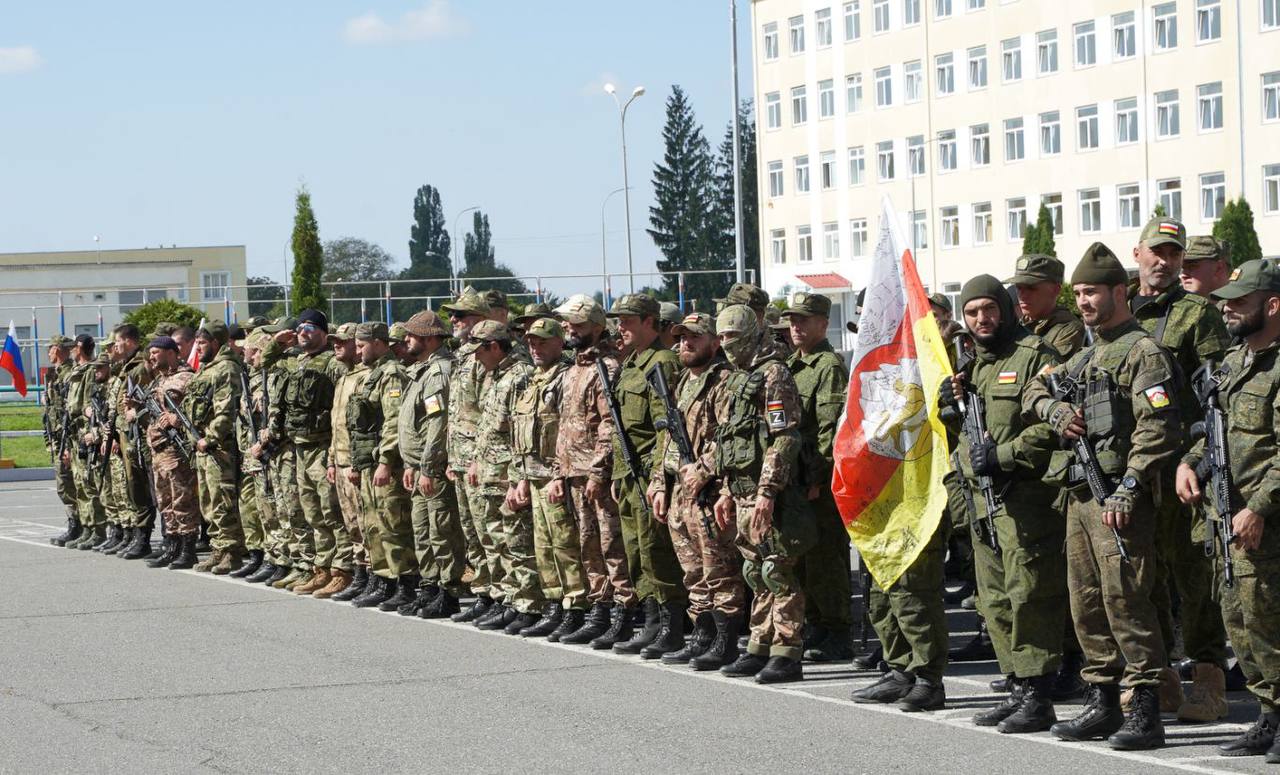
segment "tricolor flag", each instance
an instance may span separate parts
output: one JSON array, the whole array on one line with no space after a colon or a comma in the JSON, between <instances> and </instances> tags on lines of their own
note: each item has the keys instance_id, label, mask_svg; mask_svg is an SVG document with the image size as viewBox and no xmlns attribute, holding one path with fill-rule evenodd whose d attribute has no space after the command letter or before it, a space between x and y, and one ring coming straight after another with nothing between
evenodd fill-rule
<instances>
[{"instance_id":1,"label":"tricolor flag","mask_svg":"<svg viewBox=\"0 0 1280 775\"><path fill-rule=\"evenodd\" d=\"M17 343L15 323L11 320L3 348L0 352L0 369L4 369L10 373L14 387L19 394L26 397L27 391L24 368L21 355L21 351Z\"/></svg>"},{"instance_id":2,"label":"tricolor flag","mask_svg":"<svg viewBox=\"0 0 1280 775\"><path fill-rule=\"evenodd\" d=\"M942 380L951 373L948 357L903 231L887 197L883 200L880 227L852 360L847 406L835 433L832 491L847 528L874 579L884 588L892 584L912 564L936 530L947 499L942 479L948 468L948 453L944 426L938 416L937 393Z\"/></svg>"},{"instance_id":3,"label":"tricolor flag","mask_svg":"<svg viewBox=\"0 0 1280 775\"><path fill-rule=\"evenodd\" d=\"M193 371L198 371L201 365L200 360L199 347L194 343L188 357L187 362L190 367ZM205 325L207 319L203 318L197 328L197 332Z\"/></svg>"}]
</instances>

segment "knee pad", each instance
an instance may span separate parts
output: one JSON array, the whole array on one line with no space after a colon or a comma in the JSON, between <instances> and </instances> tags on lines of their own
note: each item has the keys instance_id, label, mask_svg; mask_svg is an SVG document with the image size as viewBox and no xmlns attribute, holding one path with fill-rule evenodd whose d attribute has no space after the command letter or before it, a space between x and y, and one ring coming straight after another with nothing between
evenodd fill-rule
<instances>
[{"instance_id":1,"label":"knee pad","mask_svg":"<svg viewBox=\"0 0 1280 775\"><path fill-rule=\"evenodd\" d=\"M761 573L764 586L773 594L779 596L789 594L792 588L791 577L788 569L781 568L770 559L765 561L761 569Z\"/></svg>"},{"instance_id":2,"label":"knee pad","mask_svg":"<svg viewBox=\"0 0 1280 775\"><path fill-rule=\"evenodd\" d=\"M762 569L760 563L753 559L746 559L743 563L742 571L746 584L753 592L758 594L765 585L765 582L762 576Z\"/></svg>"}]
</instances>

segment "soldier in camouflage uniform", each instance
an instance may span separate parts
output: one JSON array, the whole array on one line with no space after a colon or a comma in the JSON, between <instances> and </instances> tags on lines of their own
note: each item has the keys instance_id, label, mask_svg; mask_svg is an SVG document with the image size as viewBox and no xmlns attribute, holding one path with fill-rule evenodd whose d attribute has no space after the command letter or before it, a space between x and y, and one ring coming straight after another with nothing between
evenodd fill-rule
<instances>
[{"instance_id":1,"label":"soldier in camouflage uniform","mask_svg":"<svg viewBox=\"0 0 1280 775\"><path fill-rule=\"evenodd\" d=\"M1177 499L1174 488L1176 458L1161 475L1157 512L1158 574L1153 592L1155 605L1161 614L1161 631L1168 651L1175 646L1170 585L1176 583L1185 651L1194 682L1184 701L1177 672L1167 667L1162 673L1161 711L1176 711L1180 720L1206 722L1225 718L1228 709L1225 696L1226 635L1218 605L1212 598L1212 563L1192 533L1192 512ZM1138 281L1130 286L1130 308L1138 323L1172 354L1180 374L1172 393L1186 428L1202 417L1190 386L1190 377L1206 360L1221 361L1229 342L1221 314L1207 298L1185 292L1178 282L1187 238L1184 225L1170 218L1154 218L1147 224L1133 253L1139 269Z\"/></svg>"},{"instance_id":2,"label":"soldier in camouflage uniform","mask_svg":"<svg viewBox=\"0 0 1280 775\"><path fill-rule=\"evenodd\" d=\"M238 418L240 425L238 434L241 466L241 490L239 500L241 518L246 534L246 545L249 549L249 559L241 569L232 573L233 577L250 579L269 566L271 575L283 555L279 521L275 514L273 475L269 464L252 454L252 448L258 441L258 434L266 425L266 413L263 402L262 386L265 372L262 367L263 353L270 341L269 334L255 330L266 322L259 319L250 319L256 326L245 338L242 349L244 365L241 381L242 390Z\"/></svg>"},{"instance_id":3,"label":"soldier in camouflage uniform","mask_svg":"<svg viewBox=\"0 0 1280 775\"><path fill-rule=\"evenodd\" d=\"M75 441L67 431L70 421L67 415L67 400L70 387L70 378L74 368L71 363L71 347L73 340L61 335L54 335L50 340L48 351L49 377L45 385L45 408L44 413L45 441L55 466L55 484L56 490L67 511L67 531L49 540L52 544L61 548L81 535L81 525L77 507L75 484L68 451L76 448Z\"/></svg>"},{"instance_id":4,"label":"soldier in camouflage uniform","mask_svg":"<svg viewBox=\"0 0 1280 775\"><path fill-rule=\"evenodd\" d=\"M796 471L801 445L799 430L801 409L795 381L755 312L744 305L729 305L717 316L716 327L723 351L734 369L722 386L715 446L716 475L722 479L721 494L715 506L716 522L722 529L736 518L737 545L744 558L743 574L754 595L746 653L720 671L728 676L754 676L758 684L801 680L802 633L805 599L795 571L798 560L815 545L817 535L812 514L797 483Z\"/></svg>"},{"instance_id":5,"label":"soldier in camouflage uniform","mask_svg":"<svg viewBox=\"0 0 1280 775\"><path fill-rule=\"evenodd\" d=\"M611 380L615 381L620 368L616 351L606 333L605 310L589 296L576 295L555 310L570 333L566 344L574 349L573 360L563 376L560 397L555 476L548 485L547 497L550 502L571 501L571 512L577 516L581 559L588 602L592 605L582 626L575 631L554 633L563 644L587 644L603 649L632 636L629 612L635 603L635 592L628 569L621 524L616 505L609 494L615 428L596 361L602 361Z\"/></svg>"},{"instance_id":6,"label":"soldier in camouflage uniform","mask_svg":"<svg viewBox=\"0 0 1280 775\"><path fill-rule=\"evenodd\" d=\"M332 597L339 601L352 600L361 593L369 578L372 555L376 552L378 569L385 571L386 565L379 540L370 542L366 537L370 534L369 513L361 499L359 476L352 477L352 437L347 423L349 402L362 387L370 370L358 359L355 335L357 324L345 322L328 335L334 349L334 358L348 370L335 385L330 424L332 433L328 455L327 479L334 485L342 518L351 540L354 570L352 575L334 574L327 585L307 589L307 583L293 589L300 594L310 594L321 599ZM360 588L360 592L348 594L350 587Z\"/></svg>"},{"instance_id":7,"label":"soldier in camouflage uniform","mask_svg":"<svg viewBox=\"0 0 1280 775\"><path fill-rule=\"evenodd\" d=\"M1176 365L1130 314L1125 295L1126 272L1114 254L1101 243L1092 244L1071 276L1077 303L1097 342L1051 372L1055 378L1081 381L1084 398L1051 392L1047 375L1038 376L1023 390L1023 410L1047 422L1065 440L1088 438L1110 494L1099 504L1082 476L1073 451L1054 453L1045 482L1070 488L1067 516L1067 557L1071 610L1087 662L1082 676L1091 686L1082 715L1050 728L1057 737L1073 741L1108 737L1113 749L1148 749L1164 744L1157 689L1167 656L1151 594L1156 578L1156 493L1164 470L1181 449L1183 433L1174 396ZM1134 691L1132 710L1123 716L1119 700L1121 681Z\"/></svg>"},{"instance_id":8,"label":"soldier in camouflage uniform","mask_svg":"<svg viewBox=\"0 0 1280 775\"><path fill-rule=\"evenodd\" d=\"M789 322L783 319L784 315L782 310L771 304L765 308L764 321L767 327L772 333L774 343L785 358L789 358L795 353L795 347L791 335L791 328Z\"/></svg>"},{"instance_id":9,"label":"soldier in camouflage uniform","mask_svg":"<svg viewBox=\"0 0 1280 775\"><path fill-rule=\"evenodd\" d=\"M1181 286L1186 292L1208 298L1213 297L1216 290L1222 287L1227 283L1232 270L1230 260L1230 246L1225 242L1208 235L1188 237L1180 275Z\"/></svg>"},{"instance_id":10,"label":"soldier in camouflage uniform","mask_svg":"<svg viewBox=\"0 0 1280 775\"><path fill-rule=\"evenodd\" d=\"M1215 370L1215 379L1219 380L1216 403L1226 413L1224 431L1230 480L1227 508L1235 540L1230 550L1235 582L1227 585L1224 559L1221 540L1213 540L1216 592L1234 651L1252 692L1262 705L1256 723L1241 736L1218 747L1225 756L1266 754L1267 763L1280 763L1280 746L1275 739L1280 723L1280 598L1275 594L1280 576L1275 560L1280 553L1280 534L1274 522L1280 514L1280 446L1277 439L1277 421L1280 415L1280 269L1274 260L1252 260L1232 272L1229 283L1214 291L1214 298L1224 300L1227 332L1238 340ZM1206 440L1202 437L1182 460L1177 472L1177 493L1184 503L1201 504L1211 484L1197 475L1206 455ZM1212 498L1203 510L1219 537L1223 527Z\"/></svg>"},{"instance_id":11,"label":"soldier in camouflage uniform","mask_svg":"<svg viewBox=\"0 0 1280 775\"><path fill-rule=\"evenodd\" d=\"M655 518L668 524L673 545L684 573L684 584L689 594L689 614L696 626L684 648L662 654L663 664L687 664L699 671L718 669L738 659L738 635L742 628L744 588L741 555L736 546L737 526L731 522L719 530L714 521L713 505L719 490L715 461L715 437L720 419L716 411L723 403L722 388L732 369L720 351L714 319L707 313L692 313L673 329L680 340L679 362L686 369L672 390L672 398L683 420L695 459L685 464L672 434L662 433L655 449L655 467L648 490Z\"/></svg>"},{"instance_id":12,"label":"soldier in camouflage uniform","mask_svg":"<svg viewBox=\"0 0 1280 775\"><path fill-rule=\"evenodd\" d=\"M538 302L526 305L521 314L511 319L509 323L509 329L514 337L523 338L531 324L539 318L553 316L553 310L545 303Z\"/></svg>"},{"instance_id":13,"label":"soldier in camouflage uniform","mask_svg":"<svg viewBox=\"0 0 1280 775\"><path fill-rule=\"evenodd\" d=\"M76 337L74 355L76 364L68 378L67 404L69 435L67 455L72 472L82 531L79 537L66 543L67 548L88 550L106 538L106 522L101 495L101 484L89 465L90 450L85 437L90 428L91 399L97 388L93 363L95 344L93 337L82 333Z\"/></svg>"},{"instance_id":14,"label":"soldier in camouflage uniform","mask_svg":"<svg viewBox=\"0 0 1280 775\"><path fill-rule=\"evenodd\" d=\"M123 324L115 329L114 374L108 396L118 454L112 465L113 488L117 494L118 510L124 530L122 541L113 547L104 547L103 554L116 554L125 559L140 559L151 554L150 537L154 520L154 504L149 474L150 465L141 434L134 435L134 424L127 420L126 392L130 385L146 386L152 380L146 353L141 346L139 330L131 324Z\"/></svg>"},{"instance_id":15,"label":"soldier in camouflage uniform","mask_svg":"<svg viewBox=\"0 0 1280 775\"><path fill-rule=\"evenodd\" d=\"M227 349L234 353L239 361L240 369L237 376L239 387L235 407L234 433L235 439L236 511L244 538L244 557L240 567L229 575L238 578L254 574L261 566L263 551L263 530L257 490L251 483L253 477L260 472L260 461L247 453L253 443L248 412L252 401L249 377L249 367L246 361L244 343L248 333L237 323L232 323L228 328Z\"/></svg>"},{"instance_id":16,"label":"soldier in camouflage uniform","mask_svg":"<svg viewBox=\"0 0 1280 775\"><path fill-rule=\"evenodd\" d=\"M180 357L177 343L170 336L156 336L149 344L148 348L155 375L149 386L149 393L161 412L160 417L150 417L145 437L150 448L159 516L164 520L166 544L161 554L147 563L152 568L188 569L196 564L196 543L199 537L200 521L196 474L192 466L192 460L174 439L185 440L185 433L177 416L170 410L170 403L181 408L188 386L196 375Z\"/></svg>"},{"instance_id":17,"label":"soldier in camouflage uniform","mask_svg":"<svg viewBox=\"0 0 1280 775\"><path fill-rule=\"evenodd\" d=\"M77 542L76 549L99 551L120 536L118 504L111 474L110 464L116 445L110 427L113 422L110 416L108 388L112 377L111 347L109 343L92 362L85 381L85 408L83 413L85 421L81 438L84 444L86 457L85 482L96 491L96 499L101 509L101 536L97 542Z\"/></svg>"}]
</instances>

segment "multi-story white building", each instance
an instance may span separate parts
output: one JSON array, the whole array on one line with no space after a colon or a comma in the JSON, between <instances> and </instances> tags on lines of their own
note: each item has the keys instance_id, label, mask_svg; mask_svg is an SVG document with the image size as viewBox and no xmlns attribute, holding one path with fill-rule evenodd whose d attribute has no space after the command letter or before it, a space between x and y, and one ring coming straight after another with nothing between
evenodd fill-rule
<instances>
[{"instance_id":1,"label":"multi-story white building","mask_svg":"<svg viewBox=\"0 0 1280 775\"><path fill-rule=\"evenodd\" d=\"M921 279L933 289L956 295L962 282L978 273L1009 277L1027 226L1045 203L1055 223L1057 251L1070 270L1087 245L1100 239L1126 260L1157 203L1195 234L1209 233L1226 200L1243 194L1252 206L1264 252L1280 243L1280 0L753 0L754 97L757 107L763 285L774 296L811 288L833 296L833 338L869 268L883 196L889 196L915 246Z\"/></svg>"}]
</instances>

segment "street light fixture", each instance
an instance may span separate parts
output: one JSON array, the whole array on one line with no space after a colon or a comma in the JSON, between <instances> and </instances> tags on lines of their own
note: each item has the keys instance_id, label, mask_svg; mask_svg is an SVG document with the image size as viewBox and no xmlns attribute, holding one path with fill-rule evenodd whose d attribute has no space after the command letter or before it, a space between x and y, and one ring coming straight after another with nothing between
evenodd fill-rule
<instances>
[{"instance_id":1,"label":"street light fixture","mask_svg":"<svg viewBox=\"0 0 1280 775\"><path fill-rule=\"evenodd\" d=\"M612 197L618 193L623 192L625 188L619 188L612 191L604 198L601 208L601 243L602 251L601 255L602 265L602 298L608 303L607 295L608 279L606 244L605 213L605 209L608 202Z\"/></svg>"},{"instance_id":2,"label":"street light fixture","mask_svg":"<svg viewBox=\"0 0 1280 775\"><path fill-rule=\"evenodd\" d=\"M451 264L451 284L456 295L461 295L462 285L461 280L458 276L459 272L458 253L458 248L460 240L455 239L453 246L453 251L454 255ZM479 210L479 206L472 206L461 211L455 216L453 233L456 238L460 236L458 232L458 222L463 214Z\"/></svg>"},{"instance_id":3,"label":"street light fixture","mask_svg":"<svg viewBox=\"0 0 1280 775\"><path fill-rule=\"evenodd\" d=\"M626 236L629 282L630 292L635 293L635 279L632 246L629 195L630 189L628 175L625 123L627 109L634 101L645 93L645 89L642 85L635 87L630 98L623 104L617 95L615 86L611 83L606 83L604 87L605 92L612 96L620 111L622 157L624 178L623 184L626 218Z\"/></svg>"}]
</instances>

